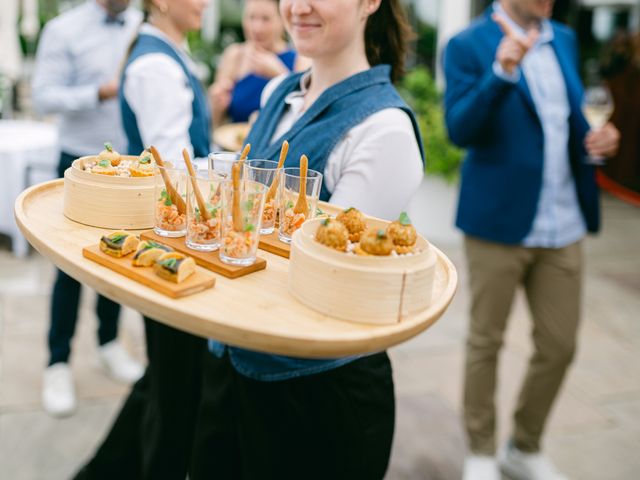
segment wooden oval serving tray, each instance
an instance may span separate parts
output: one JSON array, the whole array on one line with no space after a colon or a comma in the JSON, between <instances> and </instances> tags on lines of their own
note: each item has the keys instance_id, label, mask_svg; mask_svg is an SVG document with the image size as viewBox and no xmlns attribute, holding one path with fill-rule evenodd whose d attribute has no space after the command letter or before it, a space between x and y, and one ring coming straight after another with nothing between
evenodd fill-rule
<instances>
[{"instance_id":1,"label":"wooden oval serving tray","mask_svg":"<svg viewBox=\"0 0 640 480\"><path fill-rule=\"evenodd\" d=\"M268 269L234 280L218 276L215 288L180 299L172 299L121 275L82 257L82 248L96 243L105 230L86 226L70 220L63 215L63 180L56 180L31 187L22 193L16 201L15 210L17 222L29 242L40 252L68 274L115 301L123 303L155 319L179 329L241 347L279 354L312 358L334 357L379 351L407 340L422 332L438 320L452 301L458 282L456 270L444 254L434 247L437 260L432 303L425 311L410 315L394 325L370 325L347 322L316 312L294 299L287 291L289 260L263 251L268 264Z\"/></svg>"}]
</instances>

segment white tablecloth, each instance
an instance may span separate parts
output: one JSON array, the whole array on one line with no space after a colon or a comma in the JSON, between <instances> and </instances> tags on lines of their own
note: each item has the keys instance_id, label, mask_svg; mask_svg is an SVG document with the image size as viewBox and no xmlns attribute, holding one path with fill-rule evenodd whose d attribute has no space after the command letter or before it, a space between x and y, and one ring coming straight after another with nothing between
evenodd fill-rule
<instances>
[{"instance_id":1,"label":"white tablecloth","mask_svg":"<svg viewBox=\"0 0 640 480\"><path fill-rule=\"evenodd\" d=\"M0 120L0 232L8 234L12 237L13 253L18 256L24 256L28 250L28 244L21 234L15 222L13 210L15 201L19 194L36 179L40 181L56 178L56 168L59 158L58 130L55 125L40 122L28 121Z\"/></svg>"}]
</instances>

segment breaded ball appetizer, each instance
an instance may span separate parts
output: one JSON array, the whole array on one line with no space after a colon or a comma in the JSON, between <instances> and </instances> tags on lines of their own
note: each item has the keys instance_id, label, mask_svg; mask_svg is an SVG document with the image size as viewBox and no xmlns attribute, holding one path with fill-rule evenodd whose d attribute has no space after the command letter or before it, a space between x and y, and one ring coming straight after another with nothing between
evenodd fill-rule
<instances>
[{"instance_id":1,"label":"breaded ball appetizer","mask_svg":"<svg viewBox=\"0 0 640 480\"><path fill-rule=\"evenodd\" d=\"M417 239L417 233L415 228L412 224L407 212L402 212L398 220L395 221L390 224L387 229L387 233L394 243L396 252L400 254L409 253L415 246Z\"/></svg>"},{"instance_id":2,"label":"breaded ball appetizer","mask_svg":"<svg viewBox=\"0 0 640 480\"><path fill-rule=\"evenodd\" d=\"M359 244L355 250L357 254L364 255L387 256L391 254L394 249L394 245L390 237L384 229L373 228L369 228L361 235Z\"/></svg>"},{"instance_id":3,"label":"breaded ball appetizer","mask_svg":"<svg viewBox=\"0 0 640 480\"><path fill-rule=\"evenodd\" d=\"M349 235L348 231L344 224L334 219L324 218L320 223L315 235L316 240L320 243L329 247L343 252L347 250Z\"/></svg>"},{"instance_id":4,"label":"breaded ball appetizer","mask_svg":"<svg viewBox=\"0 0 640 480\"><path fill-rule=\"evenodd\" d=\"M335 219L344 224L349 233L349 240L352 242L356 242L360 240L361 235L367 227L363 214L355 208L351 207L339 213Z\"/></svg>"},{"instance_id":5,"label":"breaded ball appetizer","mask_svg":"<svg viewBox=\"0 0 640 480\"><path fill-rule=\"evenodd\" d=\"M111 143L107 142L104 145L105 149L98 154L97 158L99 162L105 160L109 162L113 166L117 166L120 164L121 158L120 154L113 149Z\"/></svg>"}]
</instances>

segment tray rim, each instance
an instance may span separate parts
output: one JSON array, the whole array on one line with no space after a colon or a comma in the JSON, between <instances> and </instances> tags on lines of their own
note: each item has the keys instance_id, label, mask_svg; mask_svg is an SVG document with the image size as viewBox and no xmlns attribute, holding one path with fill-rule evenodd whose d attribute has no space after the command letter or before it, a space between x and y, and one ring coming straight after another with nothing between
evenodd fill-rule
<instances>
[{"instance_id":1,"label":"tray rim","mask_svg":"<svg viewBox=\"0 0 640 480\"><path fill-rule=\"evenodd\" d=\"M187 299L159 299L160 294L145 287L130 289L126 288L131 280L120 282L114 280L106 267L100 267L94 272L93 262L82 257L82 245L78 244L77 255L67 257L38 236L38 229L31 225L27 212L29 206L38 196L58 188L61 200L63 180L59 179L32 186L21 193L15 203L15 215L17 224L29 242L44 256L50 259L57 267L111 299L127 305L163 323L199 336L216 338L228 344L265 352L309 358L326 358L369 353L380 351L408 340L430 327L440 318L452 301L458 286L458 277L456 267L438 248L431 244L437 257L437 268L442 271L446 278L441 292L433 292L437 299L425 311L411 315L398 324L388 325L354 324L318 314L307 307L301 306L319 321L314 326L322 325L323 319L350 324L338 334L314 331L313 335L279 332L260 325L250 328L181 308ZM63 225L69 221L69 228L94 229L96 233L105 230L82 225L61 215ZM264 252L267 262L286 259ZM208 292L202 292L192 297L201 299ZM268 269L254 275L267 275ZM90 262L93 268L89 269L86 262ZM240 285L242 281L232 280ZM291 302L297 302L292 296Z\"/></svg>"}]
</instances>

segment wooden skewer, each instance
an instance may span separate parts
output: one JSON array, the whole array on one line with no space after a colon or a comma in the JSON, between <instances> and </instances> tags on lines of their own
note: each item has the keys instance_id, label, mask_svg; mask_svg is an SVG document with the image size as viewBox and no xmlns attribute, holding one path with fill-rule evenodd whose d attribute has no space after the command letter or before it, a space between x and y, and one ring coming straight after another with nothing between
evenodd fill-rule
<instances>
[{"instance_id":1,"label":"wooden skewer","mask_svg":"<svg viewBox=\"0 0 640 480\"><path fill-rule=\"evenodd\" d=\"M293 209L294 213L303 214L308 218L308 205L306 195L306 185L308 166L308 158L303 154L300 159L300 180L299 195L296 204Z\"/></svg>"},{"instance_id":2,"label":"wooden skewer","mask_svg":"<svg viewBox=\"0 0 640 480\"><path fill-rule=\"evenodd\" d=\"M165 164L156 148L154 146L150 146L149 149L154 157L160 169L161 174L163 178L167 192L173 204L175 204L179 213L182 214L186 214L186 204L184 200L174 187L165 169Z\"/></svg>"},{"instance_id":3,"label":"wooden skewer","mask_svg":"<svg viewBox=\"0 0 640 480\"><path fill-rule=\"evenodd\" d=\"M182 154L189 173L194 192L200 213L201 219L205 221L209 220L212 218L210 213L206 206L206 203L204 199L200 190L196 176L196 173L193 167L188 151L185 149L183 149Z\"/></svg>"},{"instance_id":4,"label":"wooden skewer","mask_svg":"<svg viewBox=\"0 0 640 480\"><path fill-rule=\"evenodd\" d=\"M244 148L238 161L238 162L240 166L240 173L242 176L243 165L245 161L248 157L248 155L251 149L251 144L247 143Z\"/></svg>"},{"instance_id":5,"label":"wooden skewer","mask_svg":"<svg viewBox=\"0 0 640 480\"><path fill-rule=\"evenodd\" d=\"M234 231L243 232L243 225L241 213L240 202L240 163L233 163L232 170L233 196L232 215Z\"/></svg>"},{"instance_id":6,"label":"wooden skewer","mask_svg":"<svg viewBox=\"0 0 640 480\"><path fill-rule=\"evenodd\" d=\"M267 193L265 202L267 203L273 199L277 191L279 178L280 169L283 167L289 148L289 143L285 140L282 145L278 164L277 168L278 170Z\"/></svg>"}]
</instances>

